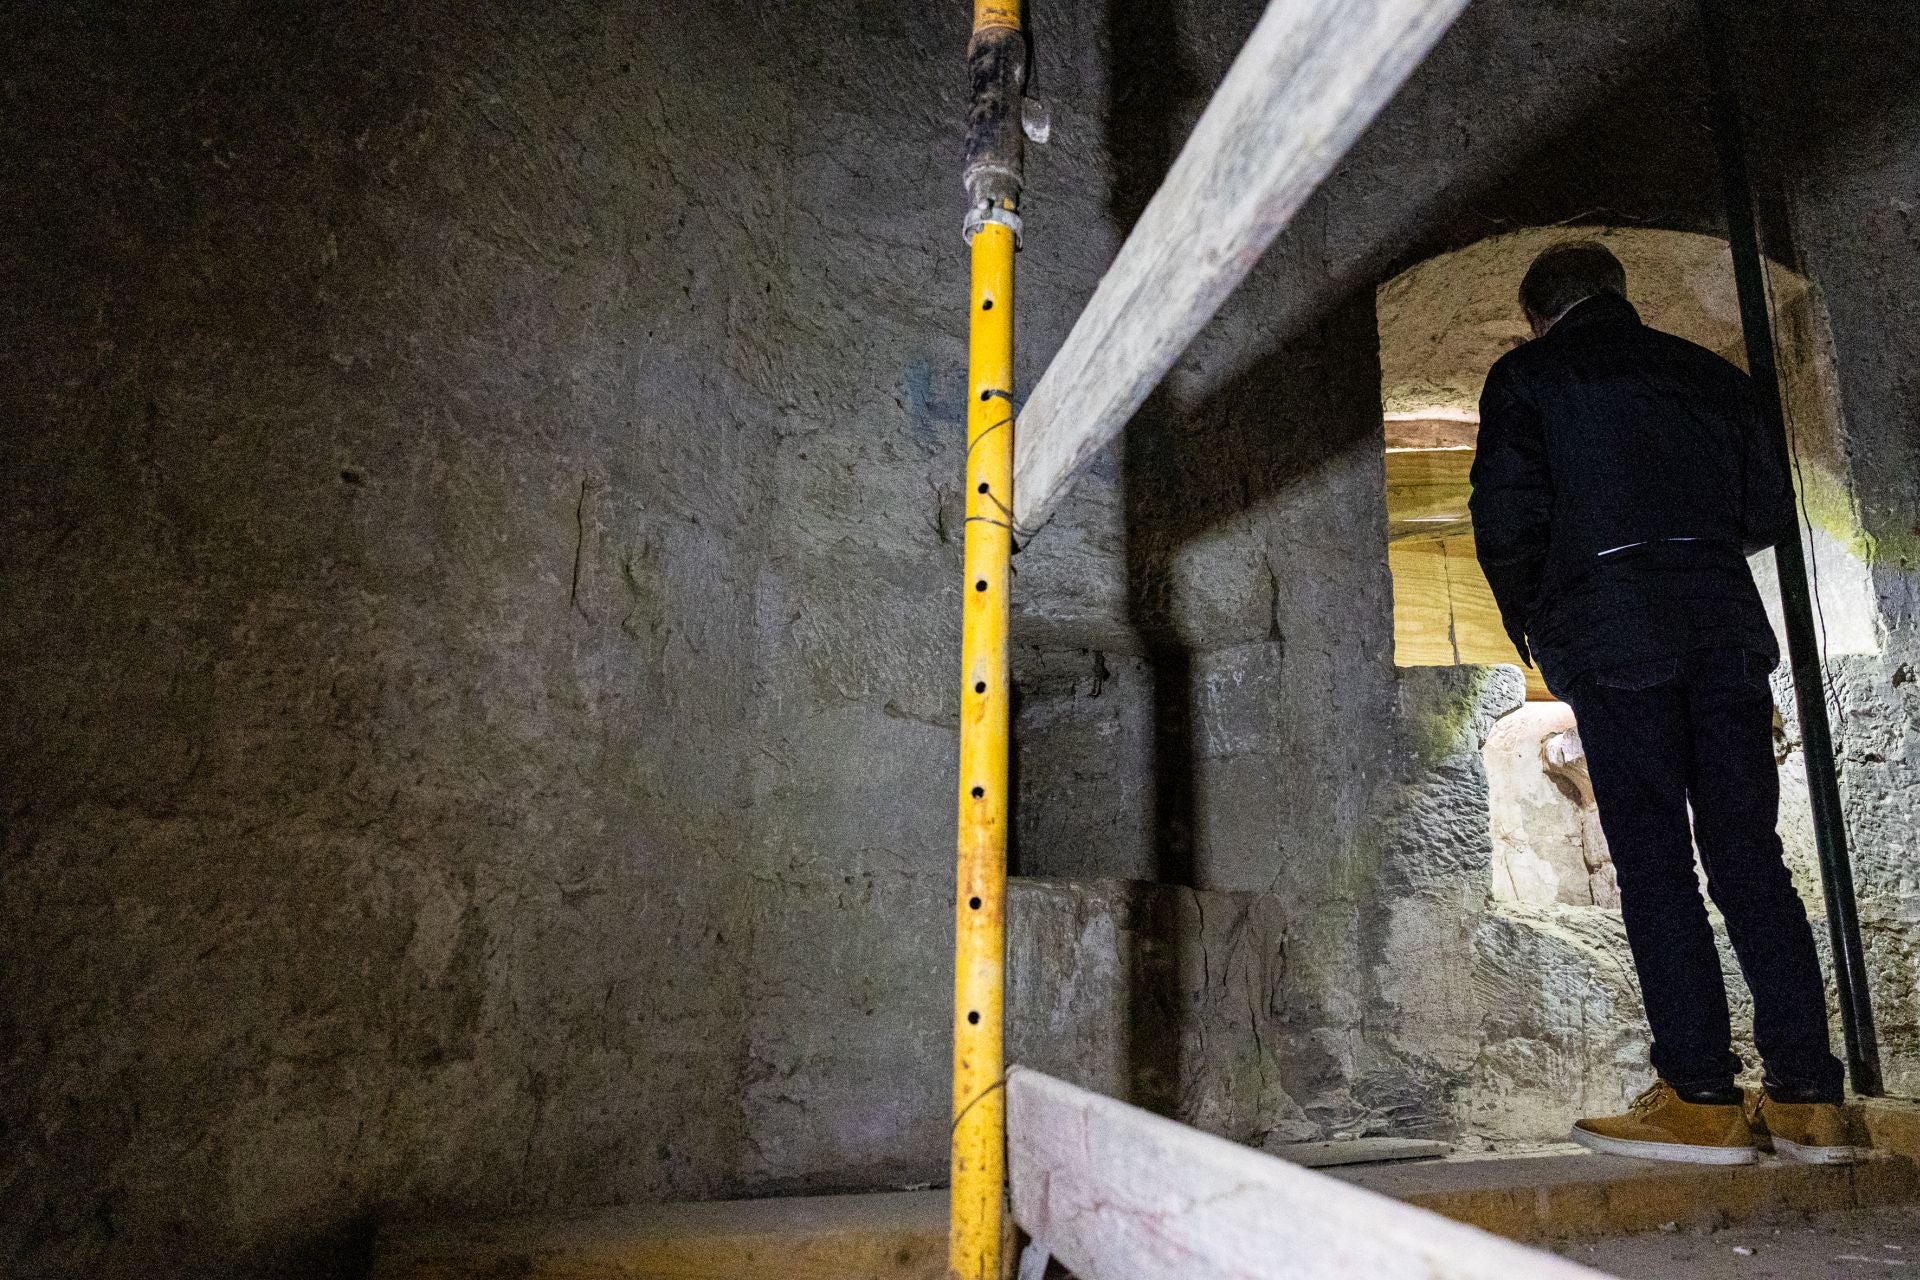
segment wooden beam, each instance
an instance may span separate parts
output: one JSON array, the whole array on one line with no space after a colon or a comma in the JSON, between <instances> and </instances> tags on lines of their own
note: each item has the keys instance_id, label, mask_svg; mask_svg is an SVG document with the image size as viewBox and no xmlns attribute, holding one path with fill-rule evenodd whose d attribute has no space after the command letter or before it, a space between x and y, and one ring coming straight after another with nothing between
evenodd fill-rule
<instances>
[{"instance_id":1,"label":"wooden beam","mask_svg":"<svg viewBox=\"0 0 1920 1280\"><path fill-rule=\"evenodd\" d=\"M1369 1280L1434 1280L1439 1277L1491 1280L1592 1280L1598 1273L1185 1126L1030 1070L1015 1068L1008 1080L1010 1177L1015 1220L1080 1280L1319 1280L1325 1277L1365 1277Z\"/></svg>"},{"instance_id":2,"label":"wooden beam","mask_svg":"<svg viewBox=\"0 0 1920 1280\"><path fill-rule=\"evenodd\" d=\"M1384 423L1385 448L1388 453L1428 451L1472 451L1477 447L1478 417L1441 417L1434 415L1401 417L1388 414Z\"/></svg>"},{"instance_id":3,"label":"wooden beam","mask_svg":"<svg viewBox=\"0 0 1920 1280\"><path fill-rule=\"evenodd\" d=\"M1273 0L1205 111L1189 140L1023 409L1016 431L1015 524L1030 532L1042 524L1069 483L1130 418L1193 338L1464 7L1467 0Z\"/></svg>"}]
</instances>

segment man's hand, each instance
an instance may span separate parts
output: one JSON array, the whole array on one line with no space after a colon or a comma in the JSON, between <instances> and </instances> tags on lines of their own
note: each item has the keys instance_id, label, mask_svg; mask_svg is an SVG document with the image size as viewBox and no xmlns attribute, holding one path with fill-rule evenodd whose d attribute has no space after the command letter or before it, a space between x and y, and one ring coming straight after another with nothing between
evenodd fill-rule
<instances>
[{"instance_id":1,"label":"man's hand","mask_svg":"<svg viewBox=\"0 0 1920 1280\"><path fill-rule=\"evenodd\" d=\"M1526 633L1524 627L1509 624L1506 628L1507 633L1517 652L1523 665L1530 668L1534 666Z\"/></svg>"}]
</instances>

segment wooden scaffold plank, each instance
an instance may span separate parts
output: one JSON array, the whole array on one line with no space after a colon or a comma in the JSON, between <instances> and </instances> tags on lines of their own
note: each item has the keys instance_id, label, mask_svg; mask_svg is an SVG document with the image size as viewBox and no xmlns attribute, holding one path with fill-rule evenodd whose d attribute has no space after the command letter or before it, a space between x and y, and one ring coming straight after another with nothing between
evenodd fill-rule
<instances>
[{"instance_id":1,"label":"wooden scaffold plank","mask_svg":"<svg viewBox=\"0 0 1920 1280\"><path fill-rule=\"evenodd\" d=\"M1323 1280L1327 1277L1365 1277L1372 1280L1594 1280L1598 1273L1043 1075L1017 1067L1008 1078L1010 1180L1015 1219L1038 1244L1082 1280Z\"/></svg>"},{"instance_id":2,"label":"wooden scaffold plank","mask_svg":"<svg viewBox=\"0 0 1920 1280\"><path fill-rule=\"evenodd\" d=\"M1466 0L1272 0L1187 143L1023 409L1015 432L1015 524L1024 531L1038 530L1074 477L1126 423L1199 331L1465 6Z\"/></svg>"}]
</instances>

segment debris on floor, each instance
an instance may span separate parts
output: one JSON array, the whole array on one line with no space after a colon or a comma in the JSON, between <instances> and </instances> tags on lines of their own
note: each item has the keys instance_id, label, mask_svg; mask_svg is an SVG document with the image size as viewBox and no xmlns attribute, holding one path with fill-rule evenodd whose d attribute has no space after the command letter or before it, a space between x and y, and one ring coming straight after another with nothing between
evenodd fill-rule
<instances>
[{"instance_id":1,"label":"debris on floor","mask_svg":"<svg viewBox=\"0 0 1920 1280\"><path fill-rule=\"evenodd\" d=\"M1707 1225L1684 1229L1675 1226L1637 1235L1562 1243L1551 1247L1561 1256L1627 1280L1815 1280L1876 1275L1920 1275L1920 1217L1909 1204L1822 1215L1782 1215L1726 1227Z\"/></svg>"}]
</instances>

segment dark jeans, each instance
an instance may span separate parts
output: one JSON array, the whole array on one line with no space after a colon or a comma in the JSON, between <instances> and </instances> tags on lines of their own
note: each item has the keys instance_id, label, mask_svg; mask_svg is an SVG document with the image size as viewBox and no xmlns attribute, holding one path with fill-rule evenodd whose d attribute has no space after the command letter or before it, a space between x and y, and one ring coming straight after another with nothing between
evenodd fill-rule
<instances>
[{"instance_id":1,"label":"dark jeans","mask_svg":"<svg viewBox=\"0 0 1920 1280\"><path fill-rule=\"evenodd\" d=\"M1685 1097L1727 1089L1742 1064L1731 1051L1729 1013L1720 964L1694 868L1694 843L1754 1002L1754 1040L1765 1064L1767 1086L1784 1101L1839 1101L1843 1071L1829 1047L1825 989L1805 908L1789 877L1776 829L1778 793L1768 659L1741 649L1709 649L1678 657L1584 674L1565 694L1576 716L1602 825L1617 874L1624 919L1653 1038L1652 1064Z\"/></svg>"}]
</instances>

